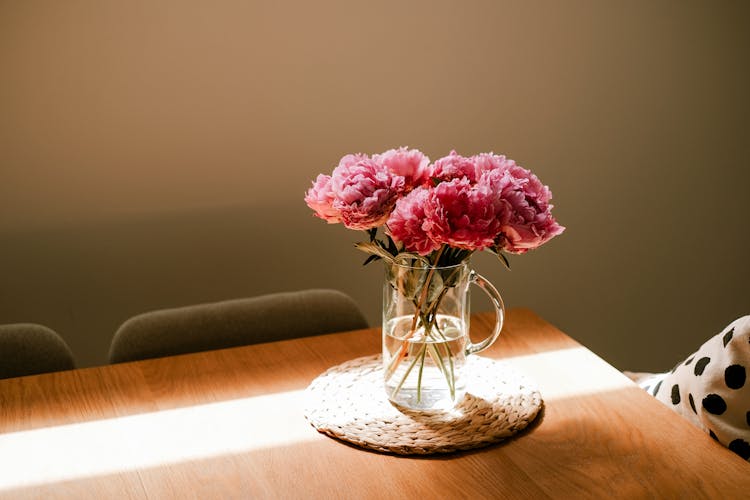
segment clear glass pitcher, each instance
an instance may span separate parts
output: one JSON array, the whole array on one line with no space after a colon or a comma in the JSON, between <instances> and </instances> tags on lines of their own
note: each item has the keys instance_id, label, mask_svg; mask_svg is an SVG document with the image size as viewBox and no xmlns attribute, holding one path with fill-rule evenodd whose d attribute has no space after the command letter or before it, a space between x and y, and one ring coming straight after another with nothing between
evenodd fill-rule
<instances>
[{"instance_id":1,"label":"clear glass pitcher","mask_svg":"<svg viewBox=\"0 0 750 500\"><path fill-rule=\"evenodd\" d=\"M434 267L420 261L412 261L407 264L386 262L383 302L383 360L385 389L389 400L398 405L413 410L435 410L452 408L463 399L465 392L465 378L462 373L467 356L488 348L499 336L504 320L504 306L501 296L491 283L471 269L468 262L446 267ZM470 305L470 284L476 284L487 294L495 308L496 324L492 334L478 343L472 343L469 333Z\"/></svg>"}]
</instances>

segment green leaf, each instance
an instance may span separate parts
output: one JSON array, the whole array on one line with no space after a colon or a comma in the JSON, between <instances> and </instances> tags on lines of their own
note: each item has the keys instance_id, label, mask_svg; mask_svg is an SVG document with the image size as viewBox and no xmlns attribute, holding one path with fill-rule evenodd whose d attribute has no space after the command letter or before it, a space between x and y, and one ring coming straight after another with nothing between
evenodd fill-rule
<instances>
[{"instance_id":1,"label":"green leaf","mask_svg":"<svg viewBox=\"0 0 750 500\"><path fill-rule=\"evenodd\" d=\"M398 254L398 247L390 236L388 236L388 245L387 249L391 254L396 255Z\"/></svg>"},{"instance_id":2,"label":"green leaf","mask_svg":"<svg viewBox=\"0 0 750 500\"><path fill-rule=\"evenodd\" d=\"M394 259L393 256L387 250L383 249L379 242L360 242L355 244L355 248L366 253L377 256L381 258L390 263L392 263Z\"/></svg>"},{"instance_id":3,"label":"green leaf","mask_svg":"<svg viewBox=\"0 0 750 500\"><path fill-rule=\"evenodd\" d=\"M459 266L451 268L443 269L441 273L442 282L445 287L455 287L465 276L468 271L467 267L463 266Z\"/></svg>"},{"instance_id":4,"label":"green leaf","mask_svg":"<svg viewBox=\"0 0 750 500\"><path fill-rule=\"evenodd\" d=\"M425 257L413 252L401 252L394 256L394 262L403 266L407 266L421 268L427 268L431 267L429 260ZM418 266L417 262L422 263Z\"/></svg>"},{"instance_id":5,"label":"green leaf","mask_svg":"<svg viewBox=\"0 0 750 500\"><path fill-rule=\"evenodd\" d=\"M426 258L415 253L403 252L394 256L386 266L386 274L389 284L404 297L409 300L417 299L420 294L430 267L430 263Z\"/></svg>"},{"instance_id":6,"label":"green leaf","mask_svg":"<svg viewBox=\"0 0 750 500\"><path fill-rule=\"evenodd\" d=\"M444 284L443 277L439 272L433 272L428 287L427 295L426 299L428 304L435 302L441 295L444 288Z\"/></svg>"},{"instance_id":7,"label":"green leaf","mask_svg":"<svg viewBox=\"0 0 750 500\"><path fill-rule=\"evenodd\" d=\"M501 261L508 270L510 270L510 263L505 255L500 251L499 251L495 253Z\"/></svg>"},{"instance_id":8,"label":"green leaf","mask_svg":"<svg viewBox=\"0 0 750 500\"><path fill-rule=\"evenodd\" d=\"M374 261L382 259L383 258L378 255L371 254L365 261L364 260L363 266L365 266Z\"/></svg>"}]
</instances>

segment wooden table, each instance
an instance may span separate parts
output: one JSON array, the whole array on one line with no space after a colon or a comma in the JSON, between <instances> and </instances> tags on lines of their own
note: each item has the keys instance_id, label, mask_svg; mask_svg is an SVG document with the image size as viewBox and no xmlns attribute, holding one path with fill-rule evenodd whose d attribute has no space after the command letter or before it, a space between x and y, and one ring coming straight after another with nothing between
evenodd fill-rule
<instances>
[{"instance_id":1,"label":"wooden table","mask_svg":"<svg viewBox=\"0 0 750 500\"><path fill-rule=\"evenodd\" d=\"M442 456L408 458L365 451L317 433L303 418L300 394L312 379L329 367L349 359L379 352L380 328L0 381L0 497L21 498L488 498L678 497L747 498L750 493L750 466L637 387L607 363L528 310L510 310L501 340L482 355L507 359L538 383L546 406L542 416L526 433L496 446ZM472 333L477 339L490 329L492 316L480 313L472 318Z\"/></svg>"}]
</instances>

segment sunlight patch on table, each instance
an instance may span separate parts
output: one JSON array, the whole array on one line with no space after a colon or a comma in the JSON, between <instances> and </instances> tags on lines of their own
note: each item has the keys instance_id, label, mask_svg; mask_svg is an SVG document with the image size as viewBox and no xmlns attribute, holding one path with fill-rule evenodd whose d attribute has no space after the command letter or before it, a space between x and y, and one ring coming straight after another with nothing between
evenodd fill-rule
<instances>
[{"instance_id":1,"label":"sunlight patch on table","mask_svg":"<svg viewBox=\"0 0 750 500\"><path fill-rule=\"evenodd\" d=\"M507 358L503 359L520 372L527 375L538 385L543 399L548 401L630 388L634 387L633 383L623 374L584 347L576 347Z\"/></svg>"},{"instance_id":2,"label":"sunlight patch on table","mask_svg":"<svg viewBox=\"0 0 750 500\"><path fill-rule=\"evenodd\" d=\"M299 406L304 391L287 392L82 423L43 428L0 435L0 491L126 471L292 444L317 439L321 436L311 427L300 413Z\"/></svg>"}]
</instances>

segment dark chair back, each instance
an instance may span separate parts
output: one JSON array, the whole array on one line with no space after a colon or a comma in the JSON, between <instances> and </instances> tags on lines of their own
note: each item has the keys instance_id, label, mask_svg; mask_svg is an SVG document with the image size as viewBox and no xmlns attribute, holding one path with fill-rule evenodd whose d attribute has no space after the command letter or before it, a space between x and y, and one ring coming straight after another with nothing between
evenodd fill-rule
<instances>
[{"instance_id":1,"label":"dark chair back","mask_svg":"<svg viewBox=\"0 0 750 500\"><path fill-rule=\"evenodd\" d=\"M12 324L0 325L0 379L73 369L75 364L71 350L59 334L49 328L42 325L30 323L18 323Z\"/></svg>"},{"instance_id":2,"label":"dark chair back","mask_svg":"<svg viewBox=\"0 0 750 500\"><path fill-rule=\"evenodd\" d=\"M326 289L313 289L304 291L288 292L149 312L132 317L123 323L114 335L109 354L109 363L115 363L252 344L350 330L367 328L368 324L356 303L347 295L339 291Z\"/></svg>"}]
</instances>

